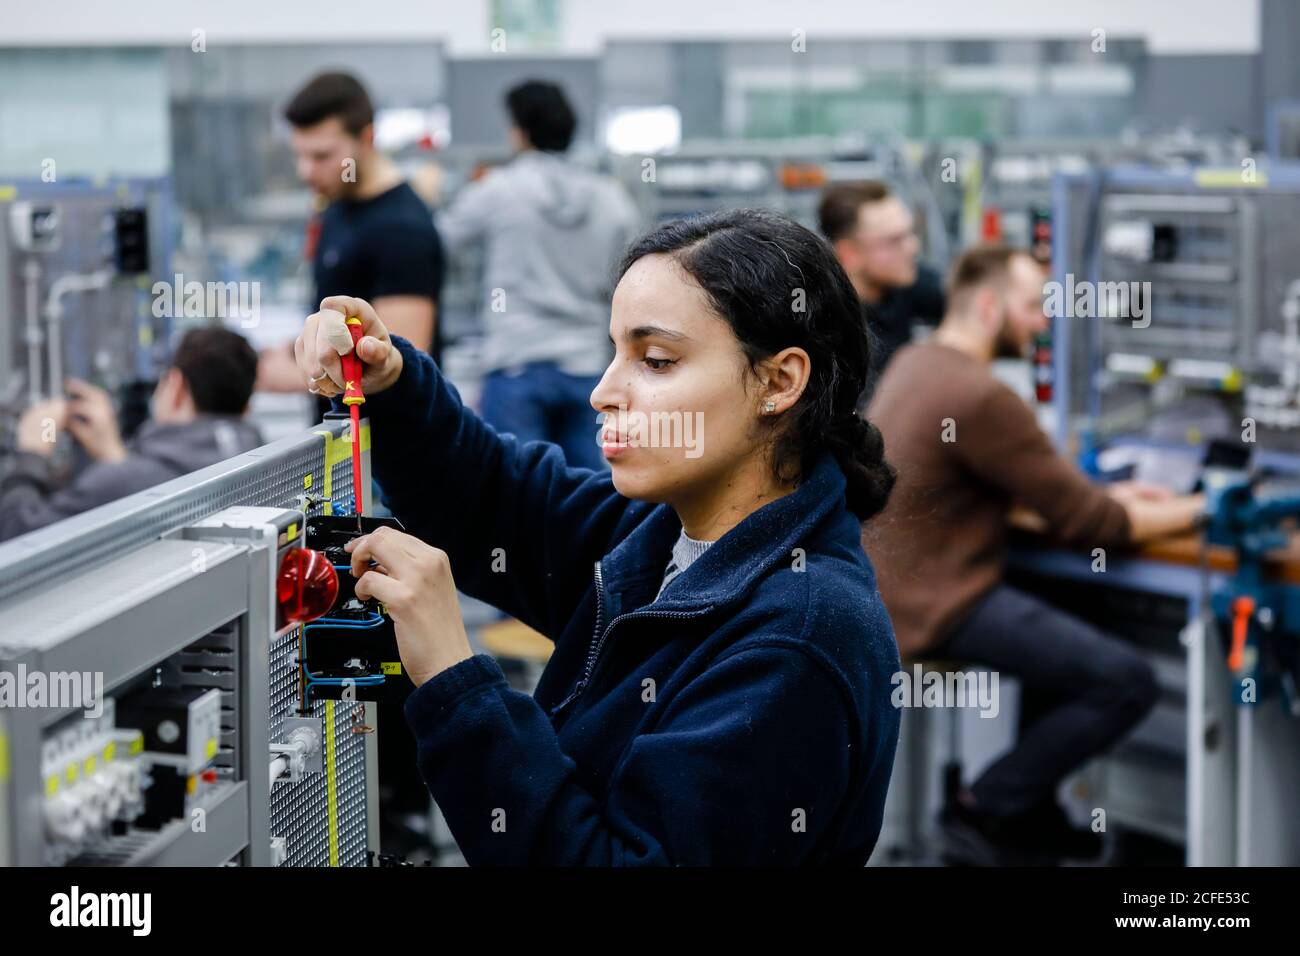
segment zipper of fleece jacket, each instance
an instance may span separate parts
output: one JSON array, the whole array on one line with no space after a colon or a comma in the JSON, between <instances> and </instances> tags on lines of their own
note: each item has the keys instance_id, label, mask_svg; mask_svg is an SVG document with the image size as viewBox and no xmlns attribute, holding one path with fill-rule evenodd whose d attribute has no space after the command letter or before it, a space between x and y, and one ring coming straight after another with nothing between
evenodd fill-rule
<instances>
[{"instance_id":1,"label":"zipper of fleece jacket","mask_svg":"<svg viewBox=\"0 0 1300 956\"><path fill-rule=\"evenodd\" d=\"M618 616L602 631L604 601L603 596L603 579L601 561L596 561L594 571L594 576L597 600L597 609L595 629L582 676L569 695L550 712L550 717L556 717L579 697L590 684L600 653L615 625L622 621L632 618L689 618L701 616L709 612L710 608L699 609L692 611L633 611Z\"/></svg>"}]
</instances>

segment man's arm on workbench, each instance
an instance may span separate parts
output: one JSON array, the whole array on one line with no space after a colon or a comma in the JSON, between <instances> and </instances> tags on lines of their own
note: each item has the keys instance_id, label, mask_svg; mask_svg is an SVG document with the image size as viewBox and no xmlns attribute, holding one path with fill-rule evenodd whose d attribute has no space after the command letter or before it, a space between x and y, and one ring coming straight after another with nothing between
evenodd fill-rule
<instances>
[{"instance_id":1,"label":"man's arm on workbench","mask_svg":"<svg viewBox=\"0 0 1300 956\"><path fill-rule=\"evenodd\" d=\"M410 532L447 552L461 590L498 607L549 637L554 637L567 621L591 583L591 568L621 536L630 509L653 507L628 501L615 490L608 472L568 467L558 446L543 442L520 443L513 435L498 433L469 409L429 356L398 335L391 339L402 355L403 369L394 386L367 398L361 412L370 418L372 468L386 503ZM593 411L592 442L597 441L597 420Z\"/></svg>"},{"instance_id":2,"label":"man's arm on workbench","mask_svg":"<svg viewBox=\"0 0 1300 956\"><path fill-rule=\"evenodd\" d=\"M1204 495L1174 495L1166 490L1155 492L1135 489L1136 482L1121 482L1103 486L1107 494L1125 509L1129 522L1129 543L1140 545L1182 534L1191 530L1204 512L1205 502ZM1009 516L1009 523L1016 529L1033 534L1045 535L1051 532L1050 524L1042 515L1022 505L1016 505Z\"/></svg>"},{"instance_id":3,"label":"man's arm on workbench","mask_svg":"<svg viewBox=\"0 0 1300 956\"><path fill-rule=\"evenodd\" d=\"M1190 530L1204 512L1205 502L1204 495L1174 495L1162 488L1139 482L1122 482L1106 487L1107 493L1125 508L1129 518L1131 542L1141 544Z\"/></svg>"}]
</instances>

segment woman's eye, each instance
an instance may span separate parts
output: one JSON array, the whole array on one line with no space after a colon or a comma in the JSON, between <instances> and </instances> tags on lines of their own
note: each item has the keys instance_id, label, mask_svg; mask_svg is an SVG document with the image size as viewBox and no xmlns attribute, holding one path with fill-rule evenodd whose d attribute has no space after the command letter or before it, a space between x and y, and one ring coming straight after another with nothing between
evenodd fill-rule
<instances>
[{"instance_id":1,"label":"woman's eye","mask_svg":"<svg viewBox=\"0 0 1300 956\"><path fill-rule=\"evenodd\" d=\"M647 356L643 359L650 369L656 371L660 371L675 363L677 359L666 359Z\"/></svg>"}]
</instances>

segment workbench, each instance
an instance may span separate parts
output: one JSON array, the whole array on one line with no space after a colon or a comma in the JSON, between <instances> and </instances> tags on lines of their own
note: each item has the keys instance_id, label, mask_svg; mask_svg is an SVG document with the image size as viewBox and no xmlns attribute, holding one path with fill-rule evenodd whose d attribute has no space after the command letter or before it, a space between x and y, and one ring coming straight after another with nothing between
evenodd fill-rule
<instances>
[{"instance_id":1,"label":"workbench","mask_svg":"<svg viewBox=\"0 0 1300 956\"><path fill-rule=\"evenodd\" d=\"M1177 648L1152 648L1166 706L1181 693L1183 717L1183 812L1156 819L1126 804L1125 793L1139 801L1146 794L1162 792L1153 777L1155 761L1130 761L1117 783L1114 772L1095 775L1106 782L1096 797L1112 819L1172 838L1170 821L1180 818L1187 865L1300 865L1300 721L1290 716L1274 696L1253 705L1236 705L1222 638L1203 612L1209 592L1229 579L1238 564L1232 549L1217 547L1203 548L1198 532L1162 539L1130 553L1106 552L1104 571L1095 571L1092 551L1062 549L1028 528L1023 516L1015 516L1007 577L1023 586L1025 577L1124 592L1150 600L1163 599L1163 608L1181 607ZM1292 534L1286 547L1269 562L1273 575L1288 584L1300 587L1300 534ZM1121 761L1123 744L1098 764ZM1140 738L1145 727L1139 726L1132 736Z\"/></svg>"}]
</instances>

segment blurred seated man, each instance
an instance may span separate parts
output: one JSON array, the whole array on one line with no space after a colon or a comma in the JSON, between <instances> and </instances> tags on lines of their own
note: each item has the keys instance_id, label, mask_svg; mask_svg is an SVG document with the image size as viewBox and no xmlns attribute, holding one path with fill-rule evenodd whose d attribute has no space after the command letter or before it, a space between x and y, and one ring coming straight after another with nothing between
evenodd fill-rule
<instances>
[{"instance_id":1,"label":"blurred seated man","mask_svg":"<svg viewBox=\"0 0 1300 956\"><path fill-rule=\"evenodd\" d=\"M862 181L832 185L824 192L818 208L819 225L855 288L868 316L868 327L875 336L877 346L873 359L875 371L870 388L895 352L911 341L913 328L918 320L932 325L942 319L945 307L942 277L936 269L917 261L920 247L911 211L880 181Z\"/></svg>"},{"instance_id":2,"label":"blurred seated man","mask_svg":"<svg viewBox=\"0 0 1300 956\"><path fill-rule=\"evenodd\" d=\"M251 450L262 443L257 428L243 420L257 371L258 355L241 335L221 328L192 329L182 339L151 400L151 416L128 443L122 442L110 395L97 387L72 379L67 384L69 398L49 399L25 410L18 427L16 461L0 482L0 540L11 538ZM52 463L56 443L69 432L93 462L70 479L61 480Z\"/></svg>"},{"instance_id":3,"label":"blurred seated man","mask_svg":"<svg viewBox=\"0 0 1300 956\"><path fill-rule=\"evenodd\" d=\"M1133 647L1003 581L1009 510L1014 502L1036 510L1056 538L1086 550L1118 548L1191 528L1204 506L1200 496L1174 497L1160 489L1131 483L1105 488L1094 484L1057 452L1025 402L991 374L993 359L1022 357L1035 335L1045 329L1042 268L1027 254L1003 247L982 247L965 252L952 267L944 320L930 340L901 349L883 374L866 414L880 429L899 478L884 512L864 525L863 544L872 559L903 657L973 662L1018 679L1037 719L1022 707L1020 739L947 807L941 820L949 858L974 865L1041 864L1095 856L1101 850L1099 834L1072 828L1054 796L1063 777L1120 741L1150 710L1158 692L1151 664Z\"/></svg>"}]
</instances>

